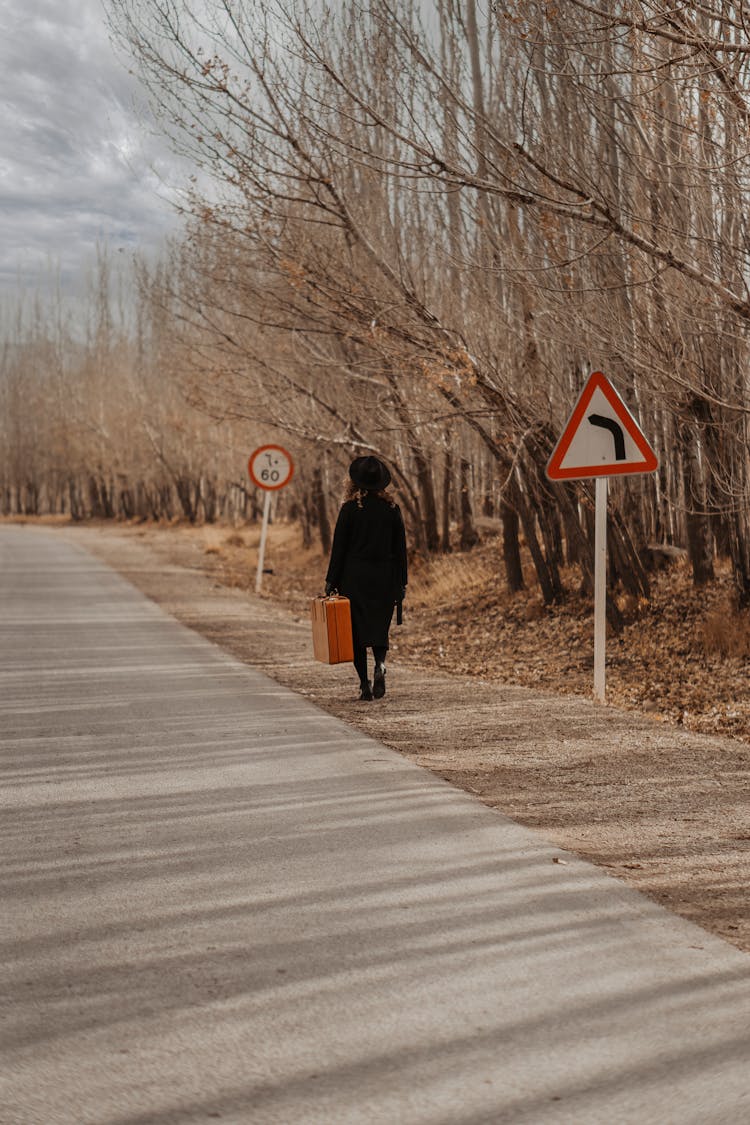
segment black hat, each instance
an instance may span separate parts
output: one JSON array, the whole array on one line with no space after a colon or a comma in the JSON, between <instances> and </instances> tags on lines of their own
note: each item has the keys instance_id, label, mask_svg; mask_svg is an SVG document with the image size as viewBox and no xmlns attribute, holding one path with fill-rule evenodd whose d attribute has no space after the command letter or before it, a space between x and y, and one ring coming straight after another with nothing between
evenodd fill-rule
<instances>
[{"instance_id":1,"label":"black hat","mask_svg":"<svg viewBox=\"0 0 750 1125\"><path fill-rule=\"evenodd\" d=\"M391 481L391 473L382 461L373 456L355 458L349 469L349 476L357 487L364 490L377 491L385 489Z\"/></svg>"}]
</instances>

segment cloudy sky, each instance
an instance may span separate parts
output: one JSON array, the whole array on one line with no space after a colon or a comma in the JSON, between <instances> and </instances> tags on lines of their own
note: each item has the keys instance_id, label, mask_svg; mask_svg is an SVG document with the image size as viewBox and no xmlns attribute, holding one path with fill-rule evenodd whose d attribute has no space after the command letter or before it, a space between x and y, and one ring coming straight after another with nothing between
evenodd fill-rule
<instances>
[{"instance_id":1,"label":"cloudy sky","mask_svg":"<svg viewBox=\"0 0 750 1125\"><path fill-rule=\"evenodd\" d=\"M34 287L58 267L66 289L75 287L94 256L97 241L110 244L114 251L156 247L177 222L170 204L185 173L169 155L168 144L147 127L147 119L134 103L138 90L122 59L111 47L100 0L0 0L0 79L3 111L0 135L0 291L15 290L19 284Z\"/></svg>"}]
</instances>

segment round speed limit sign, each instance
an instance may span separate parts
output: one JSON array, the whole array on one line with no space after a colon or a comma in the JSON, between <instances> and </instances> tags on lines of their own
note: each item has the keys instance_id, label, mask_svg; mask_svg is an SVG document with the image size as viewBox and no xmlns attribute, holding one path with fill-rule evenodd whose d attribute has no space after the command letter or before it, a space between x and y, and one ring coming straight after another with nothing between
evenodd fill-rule
<instances>
[{"instance_id":1,"label":"round speed limit sign","mask_svg":"<svg viewBox=\"0 0 750 1125\"><path fill-rule=\"evenodd\" d=\"M269 444L260 447L254 451L249 460L248 466L250 478L257 487L269 491L280 489L287 485L291 479L294 471L294 464L291 456L283 447L273 444Z\"/></svg>"}]
</instances>

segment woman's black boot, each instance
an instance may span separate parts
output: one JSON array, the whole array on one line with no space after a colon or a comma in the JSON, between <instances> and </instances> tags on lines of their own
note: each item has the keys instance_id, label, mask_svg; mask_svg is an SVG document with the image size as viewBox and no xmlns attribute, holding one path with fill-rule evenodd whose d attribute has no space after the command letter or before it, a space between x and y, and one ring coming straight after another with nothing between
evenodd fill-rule
<instances>
[{"instance_id":1,"label":"woman's black boot","mask_svg":"<svg viewBox=\"0 0 750 1125\"><path fill-rule=\"evenodd\" d=\"M372 686L369 680L363 680L361 683L361 692L359 698L360 701L373 701L373 695Z\"/></svg>"},{"instance_id":2,"label":"woman's black boot","mask_svg":"<svg viewBox=\"0 0 750 1125\"><path fill-rule=\"evenodd\" d=\"M386 670L383 662L379 662L375 665L373 681L373 698L378 699L383 697L386 691L385 682L385 674Z\"/></svg>"}]
</instances>

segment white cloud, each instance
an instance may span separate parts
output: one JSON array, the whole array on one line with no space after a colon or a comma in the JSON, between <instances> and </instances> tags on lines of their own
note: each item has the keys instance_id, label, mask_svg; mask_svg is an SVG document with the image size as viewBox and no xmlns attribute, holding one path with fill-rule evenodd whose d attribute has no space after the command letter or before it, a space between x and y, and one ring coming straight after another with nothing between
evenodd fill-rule
<instances>
[{"instance_id":1,"label":"white cloud","mask_svg":"<svg viewBox=\"0 0 750 1125\"><path fill-rule=\"evenodd\" d=\"M159 244L166 232L176 226L171 204L186 173L169 153L167 142L148 126L147 110L136 110L137 84L111 46L99 0L0 0L0 93L4 119L0 142L0 289L31 282L57 264L64 284L77 276L93 258L97 241L118 248L148 248Z\"/></svg>"}]
</instances>

